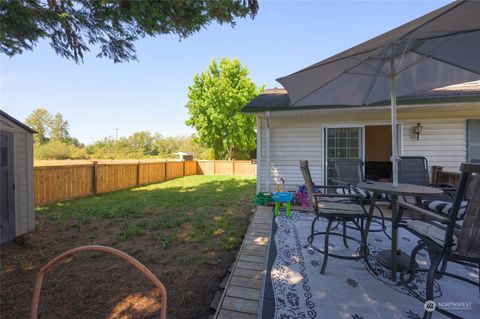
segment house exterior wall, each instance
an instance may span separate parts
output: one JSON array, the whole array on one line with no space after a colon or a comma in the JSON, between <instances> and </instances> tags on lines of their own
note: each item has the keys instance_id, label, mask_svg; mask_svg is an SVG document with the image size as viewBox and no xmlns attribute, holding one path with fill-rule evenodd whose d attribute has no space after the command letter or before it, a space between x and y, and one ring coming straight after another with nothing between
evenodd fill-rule
<instances>
[{"instance_id":1,"label":"house exterior wall","mask_svg":"<svg viewBox=\"0 0 480 319\"><path fill-rule=\"evenodd\" d=\"M459 171L461 162L466 162L467 147L466 118L455 118L451 119L431 119L422 121L423 130L418 141L410 135L411 130L417 123L410 121L405 121L403 128L403 155L410 156L425 156L429 162L429 166L435 165L442 166L447 171Z\"/></svg>"},{"instance_id":2,"label":"house exterior wall","mask_svg":"<svg viewBox=\"0 0 480 319\"><path fill-rule=\"evenodd\" d=\"M14 177L15 189L14 193L15 199L15 227L17 236L24 234L35 229L33 176L33 137L32 133L26 131L14 123L3 117L0 120L0 126L1 130L13 133L14 167Z\"/></svg>"},{"instance_id":3,"label":"house exterior wall","mask_svg":"<svg viewBox=\"0 0 480 319\"><path fill-rule=\"evenodd\" d=\"M286 190L295 190L297 186L303 184L303 180L298 163L299 159L309 160L312 177L318 184L324 184L324 138L323 127L330 125L371 125L390 124L389 108L363 109L359 110L331 110L327 112L313 111L302 111L270 112L270 189L266 187L266 146L265 135L266 127L264 118L258 114L262 124L259 128L259 140L261 144L260 159L257 163L259 190L264 191L274 191L281 175L286 180ZM467 142L466 123L467 119L480 118L480 102L471 102L467 104L458 104L447 106L436 106L420 107L410 106L398 109L398 120L401 130L399 154L405 156L425 156L429 162L429 166L438 165L449 171L458 171L462 162L466 162ZM417 123L421 123L423 130L418 142L411 134L411 130Z\"/></svg>"},{"instance_id":4,"label":"house exterior wall","mask_svg":"<svg viewBox=\"0 0 480 319\"><path fill-rule=\"evenodd\" d=\"M261 184L260 189L266 192L266 175L270 174L270 191L275 190L276 185L279 181L279 176L283 176L286 181L287 188L295 187L295 185L303 184L303 179L298 164L299 159L306 159L310 162L312 177L314 180L318 180L322 174L322 126L317 122L306 119L302 122L293 122L288 118L276 118L271 115L270 122L270 169L267 173L266 156L266 126L262 127L262 152L260 164L257 160L257 172L259 172Z\"/></svg>"}]
</instances>

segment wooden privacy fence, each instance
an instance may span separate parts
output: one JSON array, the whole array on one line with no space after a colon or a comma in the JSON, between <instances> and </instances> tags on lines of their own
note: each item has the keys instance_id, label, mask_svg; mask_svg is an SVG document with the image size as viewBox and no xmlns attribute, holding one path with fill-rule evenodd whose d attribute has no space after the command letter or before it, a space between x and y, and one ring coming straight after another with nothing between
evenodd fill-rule
<instances>
[{"instance_id":1,"label":"wooden privacy fence","mask_svg":"<svg viewBox=\"0 0 480 319\"><path fill-rule=\"evenodd\" d=\"M163 161L161 162L104 163L93 162L88 164L70 165L40 166L34 167L35 194L35 205L43 205L71 199L104 193L146 184L155 183L191 175L223 175L256 176L256 165L248 161Z\"/></svg>"},{"instance_id":2,"label":"wooden privacy fence","mask_svg":"<svg viewBox=\"0 0 480 319\"><path fill-rule=\"evenodd\" d=\"M256 176L256 164L254 164L250 161L240 161L242 160L235 161L219 160L215 160L205 161L199 160L197 165L198 175L221 175L244 176Z\"/></svg>"}]
</instances>

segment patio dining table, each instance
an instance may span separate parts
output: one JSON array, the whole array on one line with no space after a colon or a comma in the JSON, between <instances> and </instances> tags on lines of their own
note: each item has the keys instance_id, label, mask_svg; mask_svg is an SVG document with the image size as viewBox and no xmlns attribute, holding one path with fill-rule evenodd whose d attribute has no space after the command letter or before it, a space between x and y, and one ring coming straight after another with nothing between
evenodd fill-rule
<instances>
[{"instance_id":1,"label":"patio dining table","mask_svg":"<svg viewBox=\"0 0 480 319\"><path fill-rule=\"evenodd\" d=\"M391 244L391 249L380 252L376 259L381 263L390 268L391 272L391 276L390 279L395 282L397 281L397 270L408 268L408 264L409 256L398 249L398 226L400 221L398 217L398 196L413 196L419 201L421 197L428 196L435 196L442 195L443 191L441 189L430 187L411 184L404 184L400 183L397 187L393 187L392 183L378 182L363 182L356 185L357 187L374 193L369 209L368 218L365 229L365 236L367 236L370 224L374 211L377 197L378 199L381 194L386 194L391 196L392 215Z\"/></svg>"}]
</instances>

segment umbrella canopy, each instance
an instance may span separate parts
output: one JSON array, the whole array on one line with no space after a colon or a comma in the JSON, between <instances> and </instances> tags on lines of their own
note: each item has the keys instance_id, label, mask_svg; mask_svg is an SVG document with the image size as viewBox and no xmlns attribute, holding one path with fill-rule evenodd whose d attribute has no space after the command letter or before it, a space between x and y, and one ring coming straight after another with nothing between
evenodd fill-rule
<instances>
[{"instance_id":1,"label":"umbrella canopy","mask_svg":"<svg viewBox=\"0 0 480 319\"><path fill-rule=\"evenodd\" d=\"M285 77L277 79L288 91L291 106L346 105L366 105L390 99L392 106L392 174L394 185L398 184L397 165L396 97L454 84L480 79L480 1L457 1L363 43Z\"/></svg>"}]
</instances>

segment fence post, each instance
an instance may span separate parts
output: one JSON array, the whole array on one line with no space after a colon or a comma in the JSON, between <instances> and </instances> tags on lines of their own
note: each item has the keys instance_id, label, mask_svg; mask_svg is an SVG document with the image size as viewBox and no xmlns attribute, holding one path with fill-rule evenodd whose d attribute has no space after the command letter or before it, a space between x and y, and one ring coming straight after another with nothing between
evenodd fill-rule
<instances>
[{"instance_id":1,"label":"fence post","mask_svg":"<svg viewBox=\"0 0 480 319\"><path fill-rule=\"evenodd\" d=\"M165 176L165 180L167 180L167 169L168 161L165 161L165 167L164 165L165 169L164 172Z\"/></svg>"},{"instance_id":2,"label":"fence post","mask_svg":"<svg viewBox=\"0 0 480 319\"><path fill-rule=\"evenodd\" d=\"M233 160L231 162L232 166L231 173L232 171L232 176L235 176L235 160Z\"/></svg>"},{"instance_id":3,"label":"fence post","mask_svg":"<svg viewBox=\"0 0 480 319\"><path fill-rule=\"evenodd\" d=\"M183 170L182 174L184 178L185 176L185 172L186 174L185 167L185 160L182 160L183 165L182 172Z\"/></svg>"},{"instance_id":4,"label":"fence post","mask_svg":"<svg viewBox=\"0 0 480 319\"><path fill-rule=\"evenodd\" d=\"M216 160L213 160L213 175L216 175Z\"/></svg>"},{"instance_id":5,"label":"fence post","mask_svg":"<svg viewBox=\"0 0 480 319\"><path fill-rule=\"evenodd\" d=\"M93 161L92 181L92 188L93 194L96 194L97 192L97 161Z\"/></svg>"},{"instance_id":6,"label":"fence post","mask_svg":"<svg viewBox=\"0 0 480 319\"><path fill-rule=\"evenodd\" d=\"M137 186L140 185L140 161L138 161L137 166L137 171L136 169L137 173L136 184Z\"/></svg>"}]
</instances>

